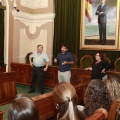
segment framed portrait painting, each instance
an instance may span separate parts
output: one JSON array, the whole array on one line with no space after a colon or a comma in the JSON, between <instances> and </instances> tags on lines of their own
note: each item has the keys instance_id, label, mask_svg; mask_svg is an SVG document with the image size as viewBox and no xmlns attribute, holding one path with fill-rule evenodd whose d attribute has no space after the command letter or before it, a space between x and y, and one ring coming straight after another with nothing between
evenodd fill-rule
<instances>
[{"instance_id":1,"label":"framed portrait painting","mask_svg":"<svg viewBox=\"0 0 120 120\"><path fill-rule=\"evenodd\" d=\"M93 50L119 50L120 48L120 19L120 0L81 0L81 4L80 21L80 49Z\"/></svg>"}]
</instances>

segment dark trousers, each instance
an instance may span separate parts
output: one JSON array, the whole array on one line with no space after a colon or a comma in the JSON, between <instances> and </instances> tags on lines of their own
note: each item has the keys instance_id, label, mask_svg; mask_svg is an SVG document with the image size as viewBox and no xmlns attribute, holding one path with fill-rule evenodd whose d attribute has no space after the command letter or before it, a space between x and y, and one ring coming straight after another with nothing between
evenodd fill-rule
<instances>
[{"instance_id":1,"label":"dark trousers","mask_svg":"<svg viewBox=\"0 0 120 120\"><path fill-rule=\"evenodd\" d=\"M106 42L106 23L99 23L99 30L100 42L101 43L105 44Z\"/></svg>"},{"instance_id":2,"label":"dark trousers","mask_svg":"<svg viewBox=\"0 0 120 120\"><path fill-rule=\"evenodd\" d=\"M44 71L44 67L33 67L32 70L32 82L30 88L31 91L35 91L35 88L37 80L38 80L39 89L40 93L44 93L44 78L45 72Z\"/></svg>"}]
</instances>

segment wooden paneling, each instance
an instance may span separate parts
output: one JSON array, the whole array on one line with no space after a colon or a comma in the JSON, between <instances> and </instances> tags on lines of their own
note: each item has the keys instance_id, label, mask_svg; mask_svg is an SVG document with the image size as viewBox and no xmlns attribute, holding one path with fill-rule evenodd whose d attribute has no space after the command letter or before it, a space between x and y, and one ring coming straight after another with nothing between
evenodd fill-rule
<instances>
[{"instance_id":1,"label":"wooden paneling","mask_svg":"<svg viewBox=\"0 0 120 120\"><path fill-rule=\"evenodd\" d=\"M11 65L11 70L16 72L16 82L22 84L29 85L31 84L32 70L31 66L29 64L25 64L17 63L12 62ZM89 71L83 70L79 68L71 68L71 84L75 85L81 83L89 83L91 80L91 75L92 71ZM58 84L58 67L56 66L49 66L49 67L45 74L45 86L49 87L54 88L55 85ZM109 77L115 74L119 74L119 72L108 71L108 73L107 71L108 77Z\"/></svg>"},{"instance_id":2,"label":"wooden paneling","mask_svg":"<svg viewBox=\"0 0 120 120\"><path fill-rule=\"evenodd\" d=\"M6 66L0 66L0 73L6 72Z\"/></svg>"},{"instance_id":3,"label":"wooden paneling","mask_svg":"<svg viewBox=\"0 0 120 120\"><path fill-rule=\"evenodd\" d=\"M0 73L0 105L8 103L12 101L17 93L16 87L15 76L15 72L9 72L7 73Z\"/></svg>"},{"instance_id":4,"label":"wooden paneling","mask_svg":"<svg viewBox=\"0 0 120 120\"><path fill-rule=\"evenodd\" d=\"M58 68L55 66L49 66L49 67L45 74L45 85L49 87L53 87L52 88L57 84L58 84Z\"/></svg>"},{"instance_id":5,"label":"wooden paneling","mask_svg":"<svg viewBox=\"0 0 120 120\"><path fill-rule=\"evenodd\" d=\"M16 73L16 83L25 84L26 85L30 85L31 84L32 70L31 66L29 64L15 63L11 63L11 71L15 71Z\"/></svg>"},{"instance_id":6,"label":"wooden paneling","mask_svg":"<svg viewBox=\"0 0 120 120\"><path fill-rule=\"evenodd\" d=\"M16 72L16 82L22 84L29 85L31 84L32 70L31 66L27 64L16 63L12 62L11 65L11 70ZM72 68L71 71L71 84L75 85L76 84L85 82L89 82L91 77L91 72L86 72L86 71L75 68ZM45 74L45 86L54 88L55 85L58 84L58 67L56 66L49 66L49 67ZM86 81L85 79L86 77Z\"/></svg>"}]
</instances>

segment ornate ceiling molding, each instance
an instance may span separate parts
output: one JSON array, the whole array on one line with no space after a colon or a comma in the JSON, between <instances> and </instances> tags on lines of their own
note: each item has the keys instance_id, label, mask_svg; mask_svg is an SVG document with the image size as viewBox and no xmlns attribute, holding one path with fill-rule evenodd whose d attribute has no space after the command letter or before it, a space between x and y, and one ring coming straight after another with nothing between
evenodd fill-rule
<instances>
[{"instance_id":1,"label":"ornate ceiling molding","mask_svg":"<svg viewBox=\"0 0 120 120\"><path fill-rule=\"evenodd\" d=\"M40 27L44 24L48 23L49 22L53 22L54 20L55 14L54 13L40 14L35 14L35 15L26 13L24 12L18 11L20 12L18 12L14 10L13 9L12 13L14 17L14 19L18 20L23 23L27 26L29 27L29 31L32 35L33 34L36 32L36 28L39 27Z\"/></svg>"},{"instance_id":2,"label":"ornate ceiling molding","mask_svg":"<svg viewBox=\"0 0 120 120\"><path fill-rule=\"evenodd\" d=\"M21 6L22 6L33 9L43 8L47 8L48 6L48 0L21 0L20 2Z\"/></svg>"}]
</instances>

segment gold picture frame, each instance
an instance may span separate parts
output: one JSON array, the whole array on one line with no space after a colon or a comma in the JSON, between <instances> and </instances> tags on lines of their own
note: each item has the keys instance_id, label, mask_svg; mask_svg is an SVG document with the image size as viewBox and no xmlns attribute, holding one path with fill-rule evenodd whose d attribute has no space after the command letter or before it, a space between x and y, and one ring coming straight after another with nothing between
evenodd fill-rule
<instances>
[{"instance_id":1,"label":"gold picture frame","mask_svg":"<svg viewBox=\"0 0 120 120\"><path fill-rule=\"evenodd\" d=\"M120 48L120 44L119 46L120 42L120 19L119 21L120 17L119 18L120 14L120 0L116 0L116 7L115 5L116 11L116 16L115 21L116 25L113 24L113 28L114 26L115 28L114 36L113 34L111 35L107 35L106 37L106 41L110 44L103 45L99 44L98 45L96 41L100 40L99 39L99 28L98 30L95 30L92 32L96 31L95 32L97 31L98 33L98 35L86 35L87 31L86 33L87 29L86 31L87 28L86 27L86 19L87 19L85 14L85 10L86 0L81 0L81 5L80 20L80 49L87 50L112 50L110 51L115 50L119 50ZM89 22L87 22L87 26L89 26L90 29L90 27L93 28L89 24ZM111 22L110 24L109 22L109 27L112 28ZM96 22L96 23L98 27L97 19ZM96 20L97 18L99 16L96 16ZM108 2L110 1L108 0L107 0ZM95 21L94 19L93 23ZM95 15L95 10L94 13ZM107 29L106 32L107 34ZM93 30L89 30L91 31Z\"/></svg>"}]
</instances>

